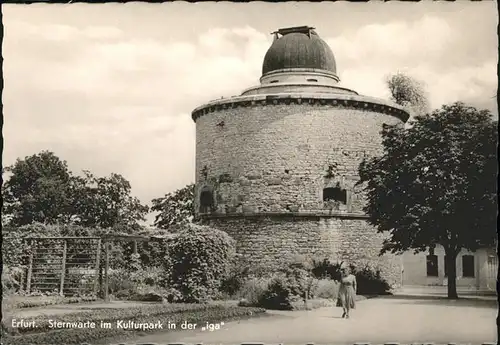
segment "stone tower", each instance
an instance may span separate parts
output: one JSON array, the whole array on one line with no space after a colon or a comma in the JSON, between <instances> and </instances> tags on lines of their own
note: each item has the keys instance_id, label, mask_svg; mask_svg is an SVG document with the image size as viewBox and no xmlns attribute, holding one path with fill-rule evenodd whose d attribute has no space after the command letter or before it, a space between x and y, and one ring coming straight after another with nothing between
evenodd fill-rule
<instances>
[{"instance_id":1,"label":"stone tower","mask_svg":"<svg viewBox=\"0 0 500 345\"><path fill-rule=\"evenodd\" d=\"M207 224L229 233L237 242L237 250L251 261L266 265L277 263L294 254L334 258L359 265L370 263L377 265L389 281L398 285L401 275L399 258L389 256L378 257L383 238L366 221L366 216L363 212L364 196L360 187L354 186L359 177L357 169L363 158L381 153L382 148L380 132L384 124L404 124L410 115L398 106L386 101L359 95L355 91L338 86L339 79L334 55L329 47L310 26L282 29L274 32L274 41L265 56L259 85L245 90L240 96L217 100L198 107L191 113L196 125L196 214Z\"/></svg>"}]
</instances>

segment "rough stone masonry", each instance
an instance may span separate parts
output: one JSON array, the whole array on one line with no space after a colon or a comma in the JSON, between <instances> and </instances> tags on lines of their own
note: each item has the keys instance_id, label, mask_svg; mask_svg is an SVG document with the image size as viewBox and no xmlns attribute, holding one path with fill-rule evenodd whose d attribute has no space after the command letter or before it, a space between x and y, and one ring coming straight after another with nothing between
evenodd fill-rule
<instances>
[{"instance_id":1,"label":"rough stone masonry","mask_svg":"<svg viewBox=\"0 0 500 345\"><path fill-rule=\"evenodd\" d=\"M239 96L208 103L194 110L192 116L196 123L196 213L206 224L227 232L237 241L237 250L251 262L269 266L282 262L297 254L316 257L343 260L358 266L369 263L381 269L383 275L392 285L399 285L401 278L400 258L392 255L378 256L384 238L367 223L363 208L365 197L361 186L357 186L359 164L363 159L383 153L380 133L384 125L402 125L408 118L408 112L389 102L359 95L354 91L336 86L338 79L334 62L329 66L323 63L314 68L318 56L327 54L329 58L321 61L332 61L332 53L311 27L288 28L281 37L276 39L266 57L264 64L266 71L261 79L261 85ZM277 47L272 47L282 40L289 40Z\"/></svg>"}]
</instances>

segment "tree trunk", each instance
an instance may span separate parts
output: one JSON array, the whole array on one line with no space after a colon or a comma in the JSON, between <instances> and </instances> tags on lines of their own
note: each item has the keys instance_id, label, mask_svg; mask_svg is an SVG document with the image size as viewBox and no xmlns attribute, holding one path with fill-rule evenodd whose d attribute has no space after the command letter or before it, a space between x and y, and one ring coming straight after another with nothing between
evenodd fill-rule
<instances>
[{"instance_id":1,"label":"tree trunk","mask_svg":"<svg viewBox=\"0 0 500 345\"><path fill-rule=\"evenodd\" d=\"M448 283L447 287L448 291L448 299L458 299L457 289L456 282L456 264L457 252L452 250L446 249L445 251L447 263L446 264L448 272Z\"/></svg>"}]
</instances>

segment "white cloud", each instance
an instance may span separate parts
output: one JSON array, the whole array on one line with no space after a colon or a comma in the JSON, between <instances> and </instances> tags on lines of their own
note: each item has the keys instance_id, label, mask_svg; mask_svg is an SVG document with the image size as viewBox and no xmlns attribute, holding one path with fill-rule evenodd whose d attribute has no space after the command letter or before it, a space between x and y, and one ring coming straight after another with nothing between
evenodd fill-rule
<instances>
[{"instance_id":1,"label":"white cloud","mask_svg":"<svg viewBox=\"0 0 500 345\"><path fill-rule=\"evenodd\" d=\"M17 158L47 149L53 150L68 161L72 170L90 169L98 174L120 173L130 180L137 195L146 202L192 181L194 174L194 125L189 113L196 107L212 99L234 95L257 83L261 73L262 60L271 43L271 36L250 26L213 28L189 40L176 39L169 28L169 39L139 39L118 24L114 26L77 26L29 23L4 17L5 27L4 50L4 109L5 115L4 134L6 138L5 163L10 164ZM479 42L463 42L461 31L469 29L455 26L435 15L427 15L414 22L397 19L391 22L362 25L348 33L340 32L335 36L320 35L329 43L337 59L342 85L369 96L386 98L388 94L384 82L386 75L401 70L425 82L433 107L458 100L471 100L486 105L496 90L496 47L478 47L489 56L470 61L471 51Z\"/></svg>"},{"instance_id":2,"label":"white cloud","mask_svg":"<svg viewBox=\"0 0 500 345\"><path fill-rule=\"evenodd\" d=\"M469 47L465 45L460 46L461 38L460 33L455 31L443 20L437 17L426 16L413 23L403 21L385 24L373 24L362 27L350 37L341 36L327 39L337 58L339 73L344 86L352 88L361 93L370 96L387 98L389 95L384 82L387 76L398 71L402 71L424 82L430 99L431 105L436 108L443 104L459 100L468 101L483 97L482 93L486 92L495 93L497 84L496 71L496 62L492 60L478 61L476 65L446 65L452 56L470 54ZM479 79L481 84L476 83Z\"/></svg>"}]
</instances>

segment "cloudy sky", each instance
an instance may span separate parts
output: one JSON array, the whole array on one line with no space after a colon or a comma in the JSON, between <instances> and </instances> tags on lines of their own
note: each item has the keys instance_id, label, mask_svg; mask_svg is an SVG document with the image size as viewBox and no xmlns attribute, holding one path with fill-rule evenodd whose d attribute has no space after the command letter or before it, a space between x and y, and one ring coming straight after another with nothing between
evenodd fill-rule
<instances>
[{"instance_id":1,"label":"cloudy sky","mask_svg":"<svg viewBox=\"0 0 500 345\"><path fill-rule=\"evenodd\" d=\"M3 5L4 40L3 44L4 72L4 165L12 164L15 159L50 149L67 162L72 171L90 170L99 175L119 173L131 181L134 193L145 203L194 181L195 126L189 114L195 107L212 99L239 94L244 89L258 83L264 56L272 41L271 32L281 27L311 25L330 45L336 57L341 84L369 96L388 98L383 79L391 72L403 71L425 82L433 108L459 99L496 112L497 68L497 12L495 2L358 3L201 3L129 4Z\"/></svg>"}]
</instances>

